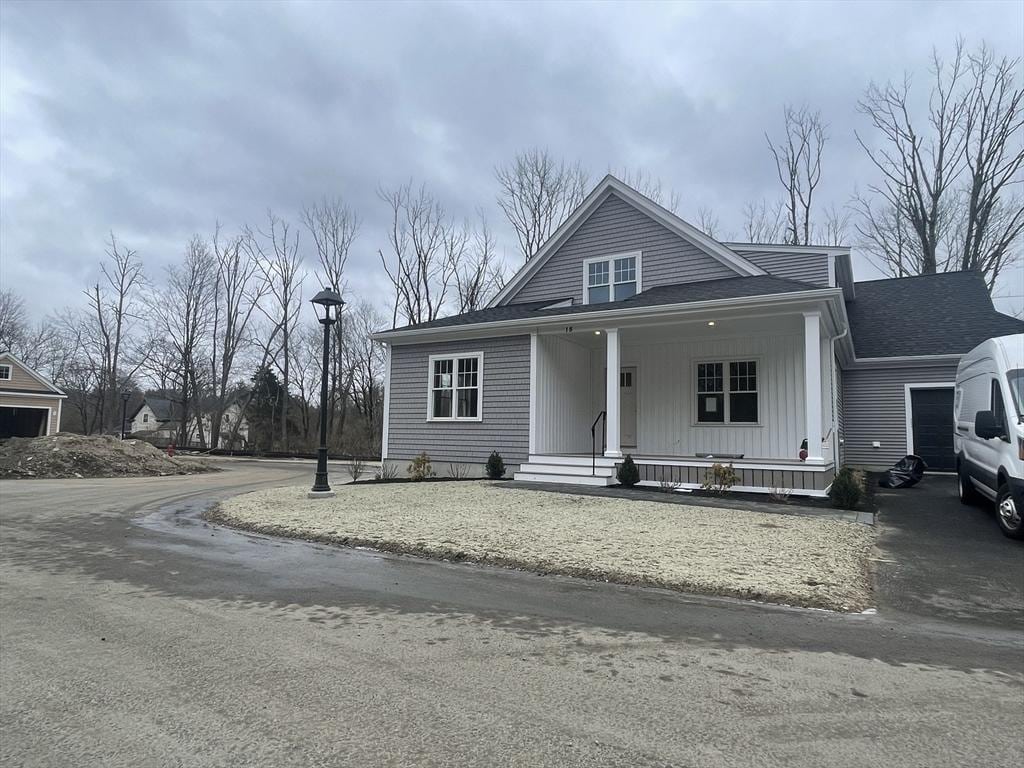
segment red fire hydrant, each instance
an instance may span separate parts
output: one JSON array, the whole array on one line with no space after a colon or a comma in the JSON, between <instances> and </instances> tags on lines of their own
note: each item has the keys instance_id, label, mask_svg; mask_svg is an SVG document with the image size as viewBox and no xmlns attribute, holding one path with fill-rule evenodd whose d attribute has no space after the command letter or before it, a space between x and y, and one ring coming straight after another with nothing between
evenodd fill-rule
<instances>
[{"instance_id":1,"label":"red fire hydrant","mask_svg":"<svg viewBox=\"0 0 1024 768\"><path fill-rule=\"evenodd\" d=\"M175 447L174 443L170 443L167 447L167 455L170 457L174 457Z\"/></svg>"}]
</instances>

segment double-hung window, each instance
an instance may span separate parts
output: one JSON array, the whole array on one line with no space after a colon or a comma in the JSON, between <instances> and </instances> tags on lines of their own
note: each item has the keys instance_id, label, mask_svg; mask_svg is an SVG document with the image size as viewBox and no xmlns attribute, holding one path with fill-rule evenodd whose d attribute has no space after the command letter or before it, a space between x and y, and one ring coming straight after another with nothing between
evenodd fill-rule
<instances>
[{"instance_id":1,"label":"double-hung window","mask_svg":"<svg viewBox=\"0 0 1024 768\"><path fill-rule=\"evenodd\" d=\"M12 369L10 365L3 364L5 365L0 365L0 380L11 380L12 376L11 373Z\"/></svg>"},{"instance_id":2,"label":"double-hung window","mask_svg":"<svg viewBox=\"0 0 1024 768\"><path fill-rule=\"evenodd\" d=\"M589 259L585 260L585 303L593 304L624 300L638 293L638 277L640 265L640 253L633 253L619 256Z\"/></svg>"},{"instance_id":3,"label":"double-hung window","mask_svg":"<svg viewBox=\"0 0 1024 768\"><path fill-rule=\"evenodd\" d=\"M430 387L428 411L429 420L481 420L482 384L482 352L464 355L430 356Z\"/></svg>"},{"instance_id":4,"label":"double-hung window","mask_svg":"<svg viewBox=\"0 0 1024 768\"><path fill-rule=\"evenodd\" d=\"M703 424L755 424L759 421L757 360L742 360L726 362L699 362L696 369L696 422Z\"/></svg>"}]
</instances>

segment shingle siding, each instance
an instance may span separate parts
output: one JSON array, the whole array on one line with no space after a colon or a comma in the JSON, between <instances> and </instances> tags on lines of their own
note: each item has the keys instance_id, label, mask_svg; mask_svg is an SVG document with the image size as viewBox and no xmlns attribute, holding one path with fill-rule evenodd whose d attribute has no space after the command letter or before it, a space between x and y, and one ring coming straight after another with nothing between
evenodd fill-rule
<instances>
[{"instance_id":1,"label":"shingle siding","mask_svg":"<svg viewBox=\"0 0 1024 768\"><path fill-rule=\"evenodd\" d=\"M433 462L455 462L484 463L492 451L498 450L508 465L526 462L529 444L530 337L526 335L505 337L393 346L391 356L388 457L398 461L410 459L421 451L427 450ZM483 382L482 421L427 422L429 356L438 355L483 352Z\"/></svg>"},{"instance_id":2,"label":"shingle siding","mask_svg":"<svg viewBox=\"0 0 1024 768\"><path fill-rule=\"evenodd\" d=\"M909 383L953 383L956 377L956 362L926 367L892 367L845 370L842 377L844 446L845 461L851 465L880 468L889 466L907 454L906 427L905 385ZM879 448L872 448L873 440L881 443Z\"/></svg>"},{"instance_id":3,"label":"shingle siding","mask_svg":"<svg viewBox=\"0 0 1024 768\"><path fill-rule=\"evenodd\" d=\"M657 222L613 193L548 260L507 303L514 303L571 298L577 303L583 303L583 262L587 258L617 254L640 250L642 254L642 287L646 289L656 286L717 279L736 276L736 272Z\"/></svg>"},{"instance_id":4,"label":"shingle siding","mask_svg":"<svg viewBox=\"0 0 1024 768\"><path fill-rule=\"evenodd\" d=\"M828 255L823 254L763 252L738 250L737 252L749 261L774 276L792 279L824 287L829 287Z\"/></svg>"}]
</instances>

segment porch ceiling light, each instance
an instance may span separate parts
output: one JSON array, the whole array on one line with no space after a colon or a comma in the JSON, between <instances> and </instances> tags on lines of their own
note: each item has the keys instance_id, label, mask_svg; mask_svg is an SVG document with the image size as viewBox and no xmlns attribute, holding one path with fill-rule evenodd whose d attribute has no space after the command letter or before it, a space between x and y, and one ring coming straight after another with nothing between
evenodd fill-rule
<instances>
[{"instance_id":1,"label":"porch ceiling light","mask_svg":"<svg viewBox=\"0 0 1024 768\"><path fill-rule=\"evenodd\" d=\"M594 335L601 335L601 331L599 330L595 330L594 333Z\"/></svg>"},{"instance_id":2,"label":"porch ceiling light","mask_svg":"<svg viewBox=\"0 0 1024 768\"><path fill-rule=\"evenodd\" d=\"M707 324L710 327L712 327L716 325L715 321L711 320L713 321L708 321Z\"/></svg>"}]
</instances>

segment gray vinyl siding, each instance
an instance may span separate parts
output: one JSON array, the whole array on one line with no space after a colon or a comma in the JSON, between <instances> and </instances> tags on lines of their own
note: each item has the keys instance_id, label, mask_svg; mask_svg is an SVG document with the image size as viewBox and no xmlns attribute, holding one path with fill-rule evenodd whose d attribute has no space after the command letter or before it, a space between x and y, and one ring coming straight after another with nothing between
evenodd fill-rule
<instances>
[{"instance_id":1,"label":"gray vinyl siding","mask_svg":"<svg viewBox=\"0 0 1024 768\"><path fill-rule=\"evenodd\" d=\"M845 447L845 461L851 465L872 468L885 468L903 457L907 453L906 430L905 385L909 383L953 383L956 376L956 363L944 363L927 367L894 366L890 368L852 369L843 372L843 384ZM878 448L872 448L872 442L878 440L882 445Z\"/></svg>"},{"instance_id":2,"label":"gray vinyl siding","mask_svg":"<svg viewBox=\"0 0 1024 768\"><path fill-rule=\"evenodd\" d=\"M583 303L583 263L585 259L641 250L642 288L732 277L738 275L735 271L682 238L617 196L612 194L590 216L507 303L518 303L572 298L575 303Z\"/></svg>"},{"instance_id":3,"label":"gray vinyl siding","mask_svg":"<svg viewBox=\"0 0 1024 768\"><path fill-rule=\"evenodd\" d=\"M845 444L846 434L844 393L844 373L839 364L838 357L834 361L836 377L835 378L837 390L836 407L837 405L836 417L838 444L838 462L840 467L846 463L846 448Z\"/></svg>"},{"instance_id":4,"label":"gray vinyl siding","mask_svg":"<svg viewBox=\"0 0 1024 768\"><path fill-rule=\"evenodd\" d=\"M828 256L823 254L761 252L753 251L737 250L738 253L752 263L774 276L801 281L829 288L828 263Z\"/></svg>"},{"instance_id":5,"label":"gray vinyl siding","mask_svg":"<svg viewBox=\"0 0 1024 768\"><path fill-rule=\"evenodd\" d=\"M435 471L441 472L436 462L484 463L493 450L499 451L507 464L516 465L527 460L529 436L530 336L520 336L393 346L391 354L388 457L397 461L408 460L425 449L435 464ZM482 421L427 422L429 356L483 352Z\"/></svg>"}]
</instances>

